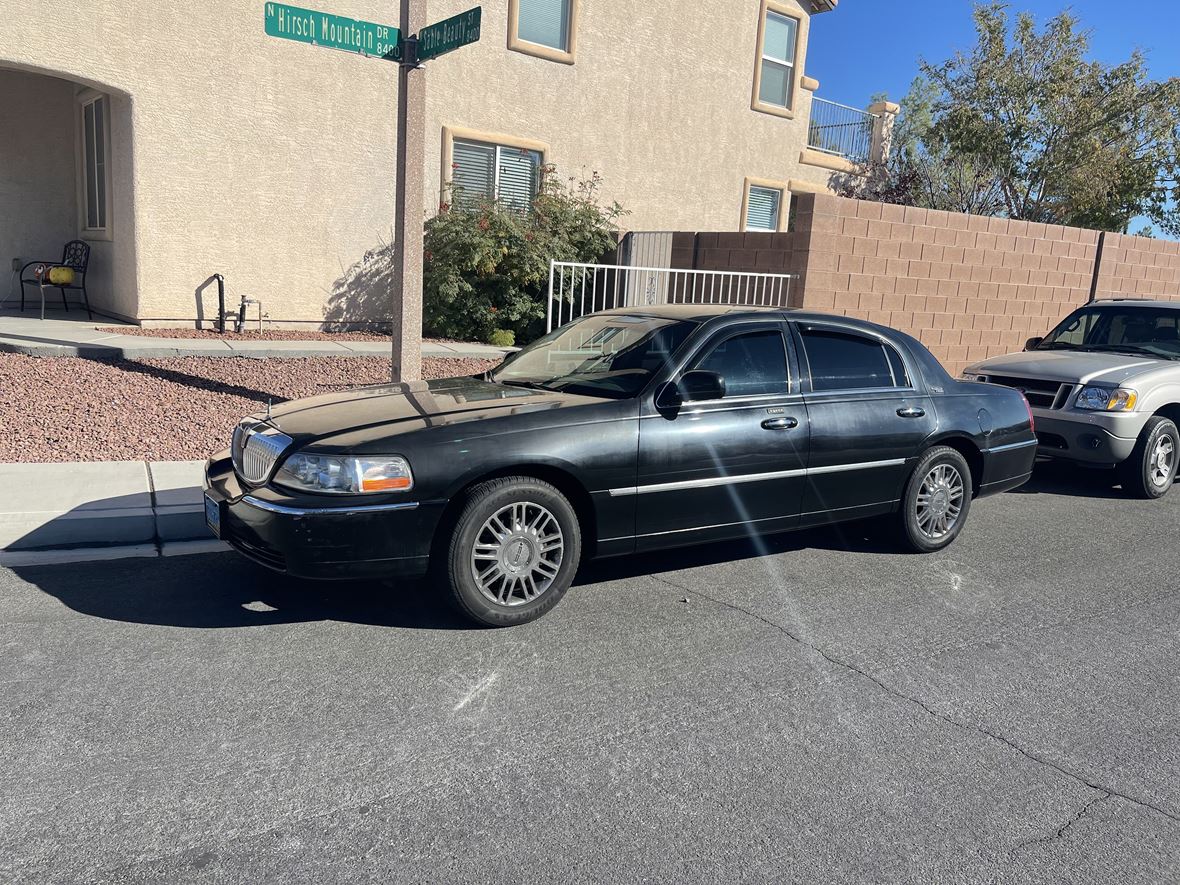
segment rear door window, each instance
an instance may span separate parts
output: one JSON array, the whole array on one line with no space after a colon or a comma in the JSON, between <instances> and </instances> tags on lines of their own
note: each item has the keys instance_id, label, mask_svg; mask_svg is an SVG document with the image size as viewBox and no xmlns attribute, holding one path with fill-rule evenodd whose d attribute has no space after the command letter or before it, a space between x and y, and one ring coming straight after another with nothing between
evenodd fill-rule
<instances>
[{"instance_id":1,"label":"rear door window","mask_svg":"<svg viewBox=\"0 0 1180 885\"><path fill-rule=\"evenodd\" d=\"M910 384L904 362L896 349L876 338L838 330L805 326L800 328L814 391L828 391L908 387Z\"/></svg>"}]
</instances>

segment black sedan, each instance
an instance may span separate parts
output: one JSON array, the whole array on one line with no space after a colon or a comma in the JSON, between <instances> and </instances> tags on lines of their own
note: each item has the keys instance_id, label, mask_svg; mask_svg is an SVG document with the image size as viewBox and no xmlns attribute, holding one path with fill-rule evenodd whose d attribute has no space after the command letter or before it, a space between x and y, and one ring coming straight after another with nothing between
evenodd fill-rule
<instances>
[{"instance_id":1,"label":"black sedan","mask_svg":"<svg viewBox=\"0 0 1180 885\"><path fill-rule=\"evenodd\" d=\"M509 625L537 618L558 603L583 558L614 556L876 516L892 516L903 544L917 551L941 550L962 531L973 498L1014 488L1030 477L1037 444L1027 403L1017 390L952 379L923 345L905 334L870 323L817 313L693 304L602 312L578 319L523 349L483 376L364 388L291 402L239 424L230 448L207 463L206 515L213 530L241 553L273 569L309 578L417 576L431 572L462 611L484 625Z\"/></svg>"}]
</instances>

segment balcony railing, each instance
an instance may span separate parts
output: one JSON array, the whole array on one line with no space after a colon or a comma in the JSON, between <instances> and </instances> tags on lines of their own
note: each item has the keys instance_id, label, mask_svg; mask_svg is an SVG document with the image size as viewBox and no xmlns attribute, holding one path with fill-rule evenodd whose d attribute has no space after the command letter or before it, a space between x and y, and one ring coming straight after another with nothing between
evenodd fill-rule
<instances>
[{"instance_id":1,"label":"balcony railing","mask_svg":"<svg viewBox=\"0 0 1180 885\"><path fill-rule=\"evenodd\" d=\"M843 158L857 164L866 163L870 158L877 115L849 106L813 97L811 103L811 113L808 136L808 144L811 149Z\"/></svg>"}]
</instances>

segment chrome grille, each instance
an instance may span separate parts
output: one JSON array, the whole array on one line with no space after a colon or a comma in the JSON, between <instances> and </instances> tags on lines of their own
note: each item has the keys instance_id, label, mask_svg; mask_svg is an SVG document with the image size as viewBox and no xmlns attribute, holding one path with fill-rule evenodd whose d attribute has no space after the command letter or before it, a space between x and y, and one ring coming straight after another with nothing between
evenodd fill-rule
<instances>
[{"instance_id":1,"label":"chrome grille","mask_svg":"<svg viewBox=\"0 0 1180 885\"><path fill-rule=\"evenodd\" d=\"M984 375L987 382L1021 390L1031 406L1048 409L1059 409L1065 406L1075 385L1048 380L998 375Z\"/></svg>"},{"instance_id":2,"label":"chrome grille","mask_svg":"<svg viewBox=\"0 0 1180 885\"><path fill-rule=\"evenodd\" d=\"M235 471L241 479L252 484L259 484L267 480L277 460L292 442L291 438L282 433L275 428L254 419L244 419L234 430L231 451Z\"/></svg>"}]
</instances>

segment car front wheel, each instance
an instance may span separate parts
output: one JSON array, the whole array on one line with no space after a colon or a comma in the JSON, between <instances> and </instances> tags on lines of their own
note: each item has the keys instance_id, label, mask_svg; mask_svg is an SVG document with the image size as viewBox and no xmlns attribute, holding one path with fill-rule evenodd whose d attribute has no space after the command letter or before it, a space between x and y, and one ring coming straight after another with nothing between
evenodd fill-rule
<instances>
[{"instance_id":1,"label":"car front wheel","mask_svg":"<svg viewBox=\"0 0 1180 885\"><path fill-rule=\"evenodd\" d=\"M917 552L933 552L948 546L959 534L967 518L971 503L972 483L969 466L961 453L951 447L937 446L924 453L907 483L902 505L901 519L902 537L907 546Z\"/></svg>"},{"instance_id":2,"label":"car front wheel","mask_svg":"<svg viewBox=\"0 0 1180 885\"><path fill-rule=\"evenodd\" d=\"M575 510L565 496L552 485L532 477L516 476L491 480L472 488L452 529L439 574L457 609L470 619L487 626L510 626L536 619L554 607L569 589L581 555L580 530Z\"/></svg>"},{"instance_id":3,"label":"car front wheel","mask_svg":"<svg viewBox=\"0 0 1180 885\"><path fill-rule=\"evenodd\" d=\"M1162 416L1152 416L1145 425L1130 457L1119 466L1121 482L1125 492L1136 497L1152 499L1162 497L1172 486L1176 478L1178 453L1180 455L1180 435L1174 422Z\"/></svg>"}]
</instances>

